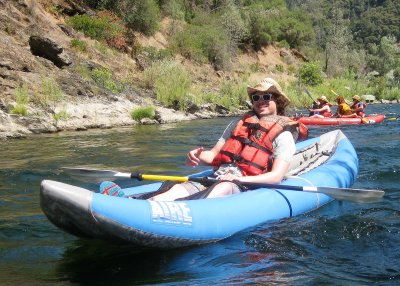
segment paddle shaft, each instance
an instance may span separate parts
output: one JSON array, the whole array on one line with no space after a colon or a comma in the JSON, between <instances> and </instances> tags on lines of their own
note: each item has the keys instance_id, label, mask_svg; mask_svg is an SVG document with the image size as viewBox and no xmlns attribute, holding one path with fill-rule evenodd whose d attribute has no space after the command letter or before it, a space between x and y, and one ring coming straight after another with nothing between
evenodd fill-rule
<instances>
[{"instance_id":1,"label":"paddle shaft","mask_svg":"<svg viewBox=\"0 0 400 286\"><path fill-rule=\"evenodd\" d=\"M306 89L304 89L305 93L310 97L310 100L311 98L314 103L315 101L312 96L310 92Z\"/></svg>"},{"instance_id":2,"label":"paddle shaft","mask_svg":"<svg viewBox=\"0 0 400 286\"><path fill-rule=\"evenodd\" d=\"M333 90L331 88L331 92L337 96L339 96L339 94L338 94Z\"/></svg>"},{"instance_id":3,"label":"paddle shaft","mask_svg":"<svg viewBox=\"0 0 400 286\"><path fill-rule=\"evenodd\" d=\"M209 186L217 182L221 182L218 179L205 177L187 177L177 176L159 175L155 175L136 173L132 173L130 177L138 180L169 181L174 181L185 182L189 181L201 183L205 185ZM291 186L284 185L278 184L253 183L244 182L240 182L236 181L237 184L244 186L255 187L253 188L260 187L275 188L280 189L284 189L298 191L304 191L315 192L317 191L316 187Z\"/></svg>"},{"instance_id":4,"label":"paddle shaft","mask_svg":"<svg viewBox=\"0 0 400 286\"><path fill-rule=\"evenodd\" d=\"M285 190L319 193L325 194L339 200L358 202L371 202L375 201L383 196L385 192L381 190L366 190L362 189L340 188L329 187L307 186L299 186L278 184L258 183L240 182L236 181L237 184L248 187L252 189L259 188L267 188ZM220 181L214 178L202 177L189 177L169 176L161 175L163 176L134 173L130 177L141 180L160 180L169 181L167 180L184 182L189 181L197 182L209 186Z\"/></svg>"},{"instance_id":5,"label":"paddle shaft","mask_svg":"<svg viewBox=\"0 0 400 286\"><path fill-rule=\"evenodd\" d=\"M202 183L206 185L210 185L219 181L218 179L205 177L185 177L179 176L157 175L153 175L137 173L132 173L131 178L142 180L147 180L174 181L185 182L190 181L195 182ZM314 187L290 186L278 184L253 183L241 182L234 182L241 185L246 186L263 187L283 189L291 190L304 191L304 188L309 188L309 191L316 191Z\"/></svg>"},{"instance_id":6,"label":"paddle shaft","mask_svg":"<svg viewBox=\"0 0 400 286\"><path fill-rule=\"evenodd\" d=\"M351 188L320 187L316 186L297 186L278 184L235 182L241 185L251 188L267 188L298 191L320 193L325 194L339 200L362 202L371 202L381 198L385 192L381 190L349 189ZM79 168L72 168L64 167L63 170L72 176L96 178L99 179L114 180L117 178L126 178L142 180L167 181L173 181L184 182L189 181L198 182L207 186L209 186L219 181L215 178L201 177L187 177L179 176L157 175L134 173L125 173L108 170L102 170Z\"/></svg>"}]
</instances>

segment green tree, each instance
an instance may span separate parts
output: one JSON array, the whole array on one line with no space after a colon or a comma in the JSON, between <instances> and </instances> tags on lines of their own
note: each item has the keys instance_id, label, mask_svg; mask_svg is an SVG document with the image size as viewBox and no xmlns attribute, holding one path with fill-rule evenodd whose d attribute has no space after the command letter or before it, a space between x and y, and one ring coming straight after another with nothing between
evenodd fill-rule
<instances>
[{"instance_id":1,"label":"green tree","mask_svg":"<svg viewBox=\"0 0 400 286\"><path fill-rule=\"evenodd\" d=\"M325 64L324 67L325 70L328 75L339 75L348 69L347 62L349 58L350 48L350 44L352 40L352 36L349 29L349 24L347 20L343 19L343 13L341 9L332 9L331 11L330 20L326 27L325 34L325 39L326 43L324 49L325 58L324 59Z\"/></svg>"},{"instance_id":2,"label":"green tree","mask_svg":"<svg viewBox=\"0 0 400 286\"><path fill-rule=\"evenodd\" d=\"M242 18L239 11L238 7L232 3L230 3L223 12L220 18L220 21L224 30L225 30L228 36L229 40L229 45L228 49L229 49L231 55L235 55L239 44L244 41L244 40L249 34L248 27L245 22Z\"/></svg>"},{"instance_id":3,"label":"green tree","mask_svg":"<svg viewBox=\"0 0 400 286\"><path fill-rule=\"evenodd\" d=\"M285 41L293 48L299 48L306 43L310 44L309 43L314 40L315 36L313 31L312 26L307 17L305 17L301 14L297 13L292 13L286 12L283 17L279 21L279 28L280 32L278 36L278 41Z\"/></svg>"},{"instance_id":4,"label":"green tree","mask_svg":"<svg viewBox=\"0 0 400 286\"><path fill-rule=\"evenodd\" d=\"M388 36L390 37L382 37L380 44L371 49L371 54L369 60L370 68L377 71L381 74L384 74L390 71L390 70L398 68L400 65L400 47L398 46L394 37Z\"/></svg>"}]
</instances>

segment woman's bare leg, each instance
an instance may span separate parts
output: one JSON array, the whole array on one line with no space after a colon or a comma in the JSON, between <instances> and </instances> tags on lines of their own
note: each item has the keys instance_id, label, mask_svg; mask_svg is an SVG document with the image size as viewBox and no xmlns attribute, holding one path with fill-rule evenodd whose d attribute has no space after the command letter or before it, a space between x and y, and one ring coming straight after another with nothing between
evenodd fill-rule
<instances>
[{"instance_id":1,"label":"woman's bare leg","mask_svg":"<svg viewBox=\"0 0 400 286\"><path fill-rule=\"evenodd\" d=\"M208 198L214 198L221 197L234 194L240 192L235 184L230 182L223 182L221 183L220 183L216 186L214 188L211 192L207 197Z\"/></svg>"},{"instance_id":2,"label":"woman's bare leg","mask_svg":"<svg viewBox=\"0 0 400 286\"><path fill-rule=\"evenodd\" d=\"M175 185L169 190L161 194L155 196L149 199L149 200L160 201L173 201L179 198L185 197L190 195L190 194L186 188L179 184L178 184L176 185Z\"/></svg>"}]
</instances>

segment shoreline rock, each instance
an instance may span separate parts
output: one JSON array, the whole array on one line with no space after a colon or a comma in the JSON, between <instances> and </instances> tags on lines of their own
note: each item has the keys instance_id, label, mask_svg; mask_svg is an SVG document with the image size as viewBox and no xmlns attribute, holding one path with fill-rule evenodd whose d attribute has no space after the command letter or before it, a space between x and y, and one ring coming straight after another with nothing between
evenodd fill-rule
<instances>
[{"instance_id":1,"label":"shoreline rock","mask_svg":"<svg viewBox=\"0 0 400 286\"><path fill-rule=\"evenodd\" d=\"M63 112L65 116L59 119L38 109L32 110L31 114L37 114L24 116L7 113L0 109L0 139L11 139L24 138L33 134L53 133L67 131L84 131L90 129L106 129L125 126L129 126L141 124L145 125L152 124L165 124L192 120L231 116L237 115L245 111L239 111L235 113L213 111L209 105L200 108L194 113L187 113L167 108L160 106L156 106L156 115L154 119L145 118L139 121L132 120L131 111L136 108L143 107L128 100L120 97L117 101L107 101L99 99L83 100L79 102L64 102L58 105L54 110L56 114Z\"/></svg>"}]
</instances>

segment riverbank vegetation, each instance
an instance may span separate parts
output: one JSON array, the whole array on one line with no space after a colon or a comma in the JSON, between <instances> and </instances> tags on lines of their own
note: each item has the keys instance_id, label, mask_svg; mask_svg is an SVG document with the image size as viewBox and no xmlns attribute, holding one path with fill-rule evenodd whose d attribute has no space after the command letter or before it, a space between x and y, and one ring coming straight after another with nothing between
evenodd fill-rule
<instances>
[{"instance_id":1,"label":"riverbank vegetation","mask_svg":"<svg viewBox=\"0 0 400 286\"><path fill-rule=\"evenodd\" d=\"M99 98L116 102L121 98L141 107L145 102L144 111L130 111L130 116L136 120L148 114L153 117L156 104L177 110L190 112L210 103L222 110L234 112L247 106L246 86L255 84L262 77L268 75L279 81L295 107L304 107L323 94L333 103L337 94L343 95L348 99L355 95L373 95L377 101L400 101L400 2L395 0L340 0L321 3L317 0L223 0L219 1L155 0L101 0L73 1L53 0L42 4L49 18L59 20L64 34L57 34L73 58L73 65L56 71L46 61L30 59L35 64L27 65L29 55L15 63L4 61L0 66L0 83L4 90L13 89L12 100L2 96L0 104L5 112L24 116L32 114L50 114L58 122L70 116L66 110L59 106L63 101ZM25 38L11 25L16 19L1 23L5 28L0 30L22 46L26 45ZM51 21L39 23L40 16L30 18L33 26L39 25L44 31ZM26 14L39 13L34 4L23 6ZM9 52L8 58L17 61L18 57ZM53 33L61 33L58 28Z\"/></svg>"},{"instance_id":2,"label":"riverbank vegetation","mask_svg":"<svg viewBox=\"0 0 400 286\"><path fill-rule=\"evenodd\" d=\"M218 91L208 90L200 85L193 84L189 71L176 60L177 54L198 64L211 64L215 70L229 71L236 56L252 50L256 51L267 45L273 45L301 51L307 61L301 65L296 66L288 62L286 66L280 65L275 66L279 78L279 73L291 74L296 78L285 87L294 105L303 106L310 103L311 98L304 94L305 87L316 97L323 94L333 100L335 96L331 90L348 97L357 94L372 94L379 100L400 100L400 49L398 41L400 34L400 2L392 0L376 1L358 0L326 2L322 4L316 0L299 1L293 0L213 1L199 1L193 2L181 0L124 0L120 1L104 0L100 1L89 0L88 5L98 12L94 15L76 15L68 19L67 23L76 29L97 40L106 42L110 47L120 51L130 46L134 55L143 52L146 48L139 46L136 41L130 42L129 35L130 31L139 31L146 35L154 35L160 28L160 22L164 16L172 19L170 27L170 43L166 49L147 51L152 63L143 72L146 86L154 89L158 101L167 106L185 110L191 101L200 104L208 101L215 102L231 109L246 104L245 88L249 81L249 76L256 66L251 66L237 78L221 81ZM85 44L76 41L72 44L82 51L86 50ZM111 74L103 81L100 74L97 80L107 87Z\"/></svg>"}]
</instances>

